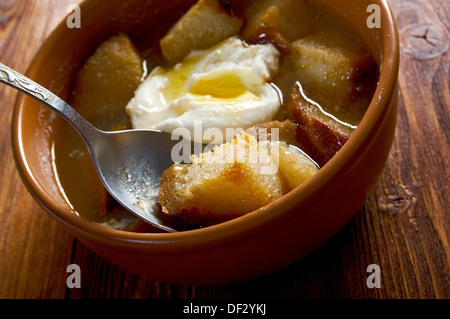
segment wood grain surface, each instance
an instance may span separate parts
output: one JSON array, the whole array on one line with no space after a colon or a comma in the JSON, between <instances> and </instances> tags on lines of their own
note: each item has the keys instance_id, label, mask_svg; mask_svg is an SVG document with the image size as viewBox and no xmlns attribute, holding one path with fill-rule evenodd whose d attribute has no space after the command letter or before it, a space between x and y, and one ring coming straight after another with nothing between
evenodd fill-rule
<instances>
[{"instance_id":1,"label":"wood grain surface","mask_svg":"<svg viewBox=\"0 0 450 319\"><path fill-rule=\"evenodd\" d=\"M158 282L124 271L94 254L69 234L33 200L25 188L16 170L11 149L10 121L17 91L1 84L0 91L0 299L119 298L158 298L162 299L201 298L221 299L228 298L289 298L436 299L450 299L449 180L449 101L449 26L450 8L449 1L431 0L389 0L397 19L401 42L401 61L398 123L393 147L383 173L375 188L355 218L334 238L304 259L284 269L265 277L232 285L215 287L175 285ZM73 0L0 0L0 62L24 73L44 39L65 16L69 4L80 2ZM82 276L81 288L69 289L66 284L67 274L66 269L69 264L79 264ZM379 264L381 272L381 288L368 288L366 282L368 274L366 270L369 264Z\"/></svg>"}]
</instances>

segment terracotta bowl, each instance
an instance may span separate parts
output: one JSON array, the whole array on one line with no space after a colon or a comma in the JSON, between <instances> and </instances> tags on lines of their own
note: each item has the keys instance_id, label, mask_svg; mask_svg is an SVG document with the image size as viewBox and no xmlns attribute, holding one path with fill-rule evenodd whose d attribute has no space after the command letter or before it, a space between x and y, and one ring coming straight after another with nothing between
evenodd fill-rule
<instances>
[{"instance_id":1,"label":"terracotta bowl","mask_svg":"<svg viewBox=\"0 0 450 319\"><path fill-rule=\"evenodd\" d=\"M57 130L57 116L29 97L19 94L16 102L12 125L12 146L18 170L29 192L44 209L66 227L82 242L94 252L124 269L162 281L174 283L223 284L245 280L269 273L295 262L326 242L348 223L361 207L383 168L392 144L396 123L397 101L397 82L399 63L399 50L397 30L391 10L385 0L325 0L342 11L359 33L381 67L381 76L373 99L360 125L342 149L311 179L276 202L250 214L212 227L175 233L135 233L104 228L81 218L72 212L57 186L57 181L52 166L52 146ZM147 26L145 21L157 21L170 14L172 6L190 7L193 1L98 0L89 0L81 3L82 29L68 29L65 19L45 42L28 69L27 75L62 97L66 97L76 70L102 41L120 31L129 32L144 27L152 27L151 33L157 24ZM378 4L381 9L381 28L368 28L366 22L368 15L366 11L369 4Z\"/></svg>"}]
</instances>

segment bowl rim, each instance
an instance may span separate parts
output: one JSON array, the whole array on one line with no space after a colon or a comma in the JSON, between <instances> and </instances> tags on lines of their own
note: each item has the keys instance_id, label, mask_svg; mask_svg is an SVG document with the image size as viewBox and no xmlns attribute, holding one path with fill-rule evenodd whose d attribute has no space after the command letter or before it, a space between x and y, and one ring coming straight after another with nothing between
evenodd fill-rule
<instances>
[{"instance_id":1,"label":"bowl rim","mask_svg":"<svg viewBox=\"0 0 450 319\"><path fill-rule=\"evenodd\" d=\"M279 199L264 207L243 216L216 225L198 229L169 233L138 233L107 228L88 221L79 217L55 202L49 194L42 188L28 165L21 134L23 109L26 104L25 95L18 93L14 108L11 129L11 138L14 159L20 176L24 184L32 196L44 210L61 222L89 240L109 246L148 251L161 254L193 251L228 245L252 236L256 236L260 232L276 226L303 212L303 208L307 207L314 199L319 190L328 186L334 177L345 165L350 165L349 161L368 138L373 130L384 117L388 105L394 93L397 81L399 65L399 44L397 28L391 8L386 0L372 0L381 7L382 38L382 55L380 63L380 78L372 100L363 118L355 131L339 152L310 179ZM26 72L27 76L33 79L39 71L41 62L51 50L52 43L57 39L62 36L67 28L63 20L46 39L36 54ZM299 207L296 212L286 213L294 206ZM83 1L80 5L81 9L91 1Z\"/></svg>"}]
</instances>

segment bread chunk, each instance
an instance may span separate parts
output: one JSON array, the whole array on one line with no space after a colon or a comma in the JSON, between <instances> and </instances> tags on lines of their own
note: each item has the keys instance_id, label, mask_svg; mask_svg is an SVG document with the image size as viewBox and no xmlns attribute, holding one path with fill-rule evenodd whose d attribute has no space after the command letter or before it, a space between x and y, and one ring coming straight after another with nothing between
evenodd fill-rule
<instances>
[{"instance_id":1,"label":"bread chunk","mask_svg":"<svg viewBox=\"0 0 450 319\"><path fill-rule=\"evenodd\" d=\"M318 168L300 152L287 146L284 142L272 143L265 141L258 141L255 137L244 132L229 142L215 147L212 151L191 157L192 164L174 164L162 174L159 192L159 199L164 212L176 216L189 223L205 226L235 218L256 210L278 199L308 179L317 172Z\"/></svg>"},{"instance_id":2,"label":"bread chunk","mask_svg":"<svg viewBox=\"0 0 450 319\"><path fill-rule=\"evenodd\" d=\"M163 57L170 63L175 64L194 50L206 49L230 37L238 34L241 28L243 23L242 19L231 14L224 1L218 0L200 0L191 7L188 11L169 31L160 41L160 45Z\"/></svg>"},{"instance_id":3,"label":"bread chunk","mask_svg":"<svg viewBox=\"0 0 450 319\"><path fill-rule=\"evenodd\" d=\"M376 72L376 64L368 51L354 39L335 36L332 32L319 32L297 40L292 43L290 55L286 57L296 65L296 80L301 83L307 95L323 106L326 111L336 116L344 114L349 118L343 119L352 124L357 124L364 114L369 101L364 100L364 103L354 103L360 98L371 97L373 87L373 83L366 83L368 78L373 79Z\"/></svg>"},{"instance_id":4,"label":"bread chunk","mask_svg":"<svg viewBox=\"0 0 450 319\"><path fill-rule=\"evenodd\" d=\"M306 0L263 0L257 1L243 8L246 23L242 30L242 35L246 42L253 44L260 43L271 43L275 45L277 49L284 53L289 51L291 42L307 34L310 27L310 16L308 13ZM239 11L240 4L232 2L233 6Z\"/></svg>"},{"instance_id":5,"label":"bread chunk","mask_svg":"<svg viewBox=\"0 0 450 319\"><path fill-rule=\"evenodd\" d=\"M306 156L302 150L291 145L280 143L276 149L278 154L272 157L278 160L278 167L279 171L287 185L289 190L292 190L305 182L315 174L319 169L317 165Z\"/></svg>"},{"instance_id":6,"label":"bread chunk","mask_svg":"<svg viewBox=\"0 0 450 319\"><path fill-rule=\"evenodd\" d=\"M104 130L115 130L132 128L125 107L134 94L134 91L138 86L144 73L143 60L131 42L127 35L121 33L103 42L78 71L71 97L70 104L93 125ZM94 170L91 159L84 143L77 133L73 130L68 129L61 133L62 146L67 156L60 165L64 168L68 167L64 175L77 182L69 183L73 194L84 194L88 192L95 194L95 201L91 204L82 197L75 196L71 201L88 213L91 220L111 228L134 230L145 228L137 218L119 205L106 190ZM81 173L84 178L79 178Z\"/></svg>"},{"instance_id":7,"label":"bread chunk","mask_svg":"<svg viewBox=\"0 0 450 319\"><path fill-rule=\"evenodd\" d=\"M126 34L121 34L114 36L102 43L94 53L85 63L77 75L73 93L73 104L81 115L98 128L103 130L124 129L131 127L130 121L125 109L128 102L134 95L144 73L143 60Z\"/></svg>"},{"instance_id":8,"label":"bread chunk","mask_svg":"<svg viewBox=\"0 0 450 319\"><path fill-rule=\"evenodd\" d=\"M289 145L299 146L296 136L297 124L288 119L287 120L281 121L274 120L254 125L246 130L246 133L250 135L255 137L258 141L262 139L268 141L275 140L283 142Z\"/></svg>"},{"instance_id":9,"label":"bread chunk","mask_svg":"<svg viewBox=\"0 0 450 319\"><path fill-rule=\"evenodd\" d=\"M165 213L176 215L182 219L194 224L207 225L237 217L243 215L266 205L282 196L286 190L286 186L283 181L278 170L269 170L269 166L273 161L266 147L258 143L255 138L244 133L227 143L215 147L212 151L191 157L192 164L181 165L176 163L162 174L159 194L159 199Z\"/></svg>"},{"instance_id":10,"label":"bread chunk","mask_svg":"<svg viewBox=\"0 0 450 319\"><path fill-rule=\"evenodd\" d=\"M288 102L287 110L289 118L298 124L297 131L297 139L302 149L321 167L327 163L339 150L345 143L353 132L355 127L343 122L323 111L319 105L306 97L305 93L303 92L301 84L298 81L292 88Z\"/></svg>"},{"instance_id":11,"label":"bread chunk","mask_svg":"<svg viewBox=\"0 0 450 319\"><path fill-rule=\"evenodd\" d=\"M270 121L256 125L246 130L246 133L253 136L259 141L268 141L273 160L275 160L282 177L288 185L289 190L292 190L313 176L318 170L318 165L301 149L301 145L297 139L297 133L298 125L288 119L284 121Z\"/></svg>"},{"instance_id":12,"label":"bread chunk","mask_svg":"<svg viewBox=\"0 0 450 319\"><path fill-rule=\"evenodd\" d=\"M272 43L280 51L285 53L289 51L290 47L290 41L283 32L282 28L280 26L284 20L282 16L278 7L272 5L268 10L264 12L251 24L249 26L246 30L244 37L246 41L251 44L257 44Z\"/></svg>"}]
</instances>

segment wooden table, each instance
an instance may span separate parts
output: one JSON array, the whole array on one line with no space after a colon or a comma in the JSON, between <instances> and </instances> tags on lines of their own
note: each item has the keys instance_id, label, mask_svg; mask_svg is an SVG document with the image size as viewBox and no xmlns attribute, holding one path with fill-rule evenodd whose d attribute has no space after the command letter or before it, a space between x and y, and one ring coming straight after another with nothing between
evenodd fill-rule
<instances>
[{"instance_id":1,"label":"wooden table","mask_svg":"<svg viewBox=\"0 0 450 319\"><path fill-rule=\"evenodd\" d=\"M0 160L0 298L50 299L71 298L295 298L432 299L450 298L449 147L450 129L449 112L449 27L450 7L448 1L432 0L390 0L397 18L402 43L398 123L393 147L381 178L360 212L338 235L309 256L287 268L262 278L227 286L214 287L173 285L155 281L124 271L94 254L68 233L33 200L23 185L14 164L10 143L10 124L13 106L17 92L3 85L0 86ZM65 15L69 4L79 2L74 0L0 0L0 61L21 72L25 72L35 53L45 38ZM68 275L66 269L69 264L79 264L81 271L81 288L68 289L66 282ZM381 288L369 288L366 283L370 263L379 265L381 273Z\"/></svg>"}]
</instances>

